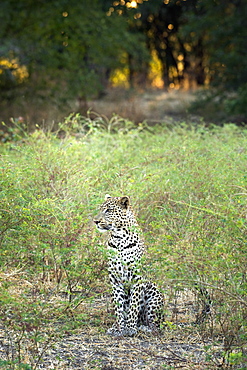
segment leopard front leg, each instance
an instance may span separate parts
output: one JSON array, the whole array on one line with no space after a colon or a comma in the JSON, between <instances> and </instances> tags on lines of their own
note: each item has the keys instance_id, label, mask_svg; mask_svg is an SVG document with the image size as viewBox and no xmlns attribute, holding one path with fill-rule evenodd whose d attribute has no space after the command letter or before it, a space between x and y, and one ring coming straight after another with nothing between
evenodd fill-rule
<instances>
[{"instance_id":1,"label":"leopard front leg","mask_svg":"<svg viewBox=\"0 0 247 370\"><path fill-rule=\"evenodd\" d=\"M107 334L115 336L121 336L125 335L127 313L128 309L128 293L127 295L124 287L123 284L119 283L118 284L114 283L113 285L112 283L112 293L114 304L115 312L117 320L111 328L107 330Z\"/></svg>"}]
</instances>

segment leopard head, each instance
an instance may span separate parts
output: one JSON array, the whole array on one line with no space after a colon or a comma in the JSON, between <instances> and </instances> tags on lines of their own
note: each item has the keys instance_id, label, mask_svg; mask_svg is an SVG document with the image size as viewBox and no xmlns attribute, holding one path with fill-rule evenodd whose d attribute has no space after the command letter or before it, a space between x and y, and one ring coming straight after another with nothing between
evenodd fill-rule
<instances>
[{"instance_id":1,"label":"leopard head","mask_svg":"<svg viewBox=\"0 0 247 370\"><path fill-rule=\"evenodd\" d=\"M105 200L101 206L100 205L100 210L98 215L94 218L94 222L98 230L102 232L109 231L116 232L126 227L126 228L134 224L133 222L134 218L133 213L131 209L129 198L128 196L116 197L111 197L110 195L106 195Z\"/></svg>"}]
</instances>

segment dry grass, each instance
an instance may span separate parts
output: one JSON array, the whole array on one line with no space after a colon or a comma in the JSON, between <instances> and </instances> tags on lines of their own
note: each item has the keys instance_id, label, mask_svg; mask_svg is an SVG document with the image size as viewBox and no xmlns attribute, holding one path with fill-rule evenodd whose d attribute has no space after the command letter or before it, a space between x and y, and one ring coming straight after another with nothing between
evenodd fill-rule
<instances>
[{"instance_id":1,"label":"dry grass","mask_svg":"<svg viewBox=\"0 0 247 370\"><path fill-rule=\"evenodd\" d=\"M61 140L52 133L45 133L40 130L24 137L17 135L14 142L7 142L1 149L1 235L0 314L1 318L0 363L7 369L98 369L137 369L188 368L213 369L225 362L225 367L238 369L246 364L246 239L242 236L246 235L246 131L231 125L212 128L176 125L172 128L164 125L145 129L145 125L136 125L119 120L113 134L102 128L103 120L93 121L78 115L63 122L64 136ZM106 256L102 238L91 225L91 220L106 193L114 195L125 194L130 196L146 241L148 252L143 268L146 276L157 282L166 296L165 321L161 336L113 339L104 334L113 321L107 284ZM195 326L196 314L202 309L203 301L187 288L194 289L195 285L208 289L212 303L212 314L208 315L205 322ZM90 128L89 134L82 130L85 124Z\"/></svg>"},{"instance_id":2,"label":"dry grass","mask_svg":"<svg viewBox=\"0 0 247 370\"><path fill-rule=\"evenodd\" d=\"M88 106L91 110L105 116L110 117L114 114L116 114L120 116L131 120L137 123L145 120L150 123L155 122L167 121L167 119L183 119L187 114L187 110L191 102L195 100L195 96L193 92L185 91L172 90L168 92L159 90L148 91L141 93L113 89L106 95L104 99L89 101Z\"/></svg>"},{"instance_id":3,"label":"dry grass","mask_svg":"<svg viewBox=\"0 0 247 370\"><path fill-rule=\"evenodd\" d=\"M192 102L195 100L195 93L191 91L173 90L169 91L157 90L148 90L141 92L134 90L126 90L117 88L113 88L108 90L106 95L103 98L91 100L87 102L75 101L70 101L62 105L58 102L39 102L22 100L18 102L11 102L9 105L2 103L1 108L0 119L8 125L11 119L17 121L21 119L32 131L36 124L45 129L56 128L58 122L60 122L72 112L78 112L86 116L88 110L95 112L110 118L115 114L132 121L136 123L146 121L150 124L158 122L165 122L182 121L188 117L187 110Z\"/></svg>"},{"instance_id":4,"label":"dry grass","mask_svg":"<svg viewBox=\"0 0 247 370\"><path fill-rule=\"evenodd\" d=\"M40 369L79 370L100 369L104 370L157 369L175 369L179 368L188 369L214 369L213 361L207 362L206 357L205 346L211 346L215 354L217 348L209 341L203 341L198 329L194 327L195 314L197 310L196 296L190 290L178 293L176 297L167 297L167 314L163 329L160 335L156 336L141 333L135 338L116 338L105 335L106 328L111 325L109 321L110 313L105 311L110 297L102 297L87 304L83 303L79 309L88 313L88 325L82 325L80 329L65 332L62 337L51 340L46 348L39 347L40 354L44 351L41 362L34 364L34 368ZM11 345L11 341L17 341L16 333L7 333L0 329L0 359L5 360L11 356L11 351L16 351ZM26 340L26 345L22 344L22 351L25 351L25 358L27 363L33 363L32 342ZM101 317L101 329L94 321ZM221 365L221 359L215 359L215 365Z\"/></svg>"}]
</instances>

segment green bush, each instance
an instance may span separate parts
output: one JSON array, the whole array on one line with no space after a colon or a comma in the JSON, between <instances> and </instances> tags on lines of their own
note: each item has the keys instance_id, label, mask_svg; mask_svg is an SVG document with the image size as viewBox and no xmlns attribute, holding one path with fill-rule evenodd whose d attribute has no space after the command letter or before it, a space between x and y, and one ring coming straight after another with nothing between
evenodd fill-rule
<instances>
[{"instance_id":1,"label":"green bush","mask_svg":"<svg viewBox=\"0 0 247 370\"><path fill-rule=\"evenodd\" d=\"M39 129L22 140L3 144L1 148L0 205L0 226L1 268L0 305L1 321L7 333L13 333L12 340L6 335L13 348L20 348L30 341L28 362L21 349L14 352L17 364L27 363L35 366L41 359L46 349L69 324L70 331L79 325L86 325L88 314L81 307L81 303L98 295L108 289L105 250L100 236L92 224L92 218L107 192L116 197L123 194L129 195L144 233L148 250L145 273L156 279L164 292L201 287L209 292L213 308L210 316L202 328L203 334L224 344L222 355L228 364L241 363L244 356L246 343L246 291L246 235L247 177L246 173L247 145L246 131L233 125L208 129L201 126L196 128L181 124L172 128L158 127L146 131L145 124L137 126L116 117L110 122L98 117L94 120L77 116L72 128L70 122L75 118L71 117L61 124L59 134L45 133Z\"/></svg>"},{"instance_id":2,"label":"green bush","mask_svg":"<svg viewBox=\"0 0 247 370\"><path fill-rule=\"evenodd\" d=\"M246 121L247 115L247 84L242 84L238 89L236 95L231 98L226 99L225 103L227 112L233 115L243 115Z\"/></svg>"},{"instance_id":3,"label":"green bush","mask_svg":"<svg viewBox=\"0 0 247 370\"><path fill-rule=\"evenodd\" d=\"M225 122L233 122L239 125L245 125L247 116L247 85L243 83L238 89L234 90L205 89L200 91L196 91L196 98L189 107L189 111L194 114L201 116L208 122L216 122L222 126Z\"/></svg>"}]
</instances>

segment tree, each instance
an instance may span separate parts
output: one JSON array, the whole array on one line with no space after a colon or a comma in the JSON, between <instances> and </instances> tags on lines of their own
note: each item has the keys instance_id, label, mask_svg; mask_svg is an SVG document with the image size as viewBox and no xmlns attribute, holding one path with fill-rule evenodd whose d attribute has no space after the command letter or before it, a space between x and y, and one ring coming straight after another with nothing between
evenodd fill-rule
<instances>
[{"instance_id":1,"label":"tree","mask_svg":"<svg viewBox=\"0 0 247 370\"><path fill-rule=\"evenodd\" d=\"M247 100L247 50L246 46L247 34L247 2L243 0L162 0L138 0L134 2L127 0L125 1L114 1L115 11L120 13L127 18L130 30L134 33L139 32L145 35L147 48L151 54L154 49L163 66L163 78L165 87L175 84L181 84L185 78L196 81L197 85L204 85L206 81L220 93L222 97L225 96L229 112L238 112L246 114ZM236 94L229 98L231 92Z\"/></svg>"},{"instance_id":2,"label":"tree","mask_svg":"<svg viewBox=\"0 0 247 370\"><path fill-rule=\"evenodd\" d=\"M247 2L240 0L206 0L208 1L197 0L196 6L188 8L188 12L183 14L183 20L185 24L182 31L183 37L187 38L188 42L192 43L199 39L201 40L203 49L207 55L207 66L209 69L209 74L212 82L233 88L239 87L243 80L247 81L247 62L246 58L247 54L246 44L247 32L247 22L246 18Z\"/></svg>"},{"instance_id":3,"label":"tree","mask_svg":"<svg viewBox=\"0 0 247 370\"><path fill-rule=\"evenodd\" d=\"M110 70L114 69L121 64L121 57L123 50L133 49L133 44L138 42L134 35L129 33L124 19L116 15L108 16L104 8L104 4L98 0L63 0L43 1L21 0L17 2L13 0L3 0L1 4L0 55L0 82L3 96L11 98L22 93L20 88L29 87L25 91L45 97L59 96L69 98L77 97L83 100L96 94L102 89ZM26 77L21 81L16 78L16 73L3 62L7 60L11 63L15 59L16 70L21 67L26 67ZM142 54L142 45L137 48Z\"/></svg>"},{"instance_id":4,"label":"tree","mask_svg":"<svg viewBox=\"0 0 247 370\"><path fill-rule=\"evenodd\" d=\"M191 7L195 7L197 0L189 0L185 1L175 0L169 0L145 1L139 0L137 7L131 7L131 2L114 2L116 11L127 17L131 32L138 32L145 35L147 48L150 54L155 51L162 65L162 75L165 88L169 87L171 84L176 85L181 85L186 75L191 79L193 77L199 85L204 84L205 80L204 66L202 61L204 57L201 40L199 38L196 43L188 43L185 37L180 34L181 28L186 21L183 16Z\"/></svg>"},{"instance_id":5,"label":"tree","mask_svg":"<svg viewBox=\"0 0 247 370\"><path fill-rule=\"evenodd\" d=\"M220 94L221 98L225 100L227 112L234 114L239 113L247 116L247 50L246 46L247 34L247 22L246 18L247 10L247 3L243 0L206 0L208 1L197 0L195 7L190 7L187 12L183 14L184 25L182 29L182 35L192 43L201 40L201 44L206 60L207 75L211 86L216 88L216 93ZM230 95L235 92L235 95Z\"/></svg>"},{"instance_id":6,"label":"tree","mask_svg":"<svg viewBox=\"0 0 247 370\"><path fill-rule=\"evenodd\" d=\"M181 14L181 9L180 4L159 1L155 3L144 3L140 6L141 16L141 22L137 22L137 27L146 34L148 48L150 51L155 50L162 64L162 72L164 84L167 88L172 83L179 82L181 78L181 74L179 70L178 65L179 44L176 36L179 28L179 21Z\"/></svg>"}]
</instances>

